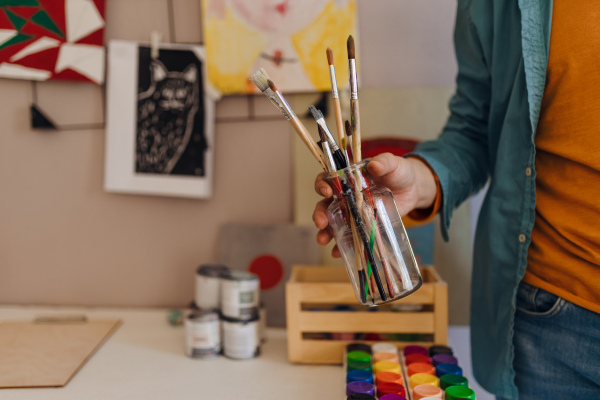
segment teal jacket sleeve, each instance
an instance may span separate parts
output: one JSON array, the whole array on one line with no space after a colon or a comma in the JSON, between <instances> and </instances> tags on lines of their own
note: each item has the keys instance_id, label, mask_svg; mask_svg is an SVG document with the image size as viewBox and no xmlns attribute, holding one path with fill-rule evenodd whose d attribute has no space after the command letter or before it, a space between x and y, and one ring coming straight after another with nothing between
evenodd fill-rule
<instances>
[{"instance_id":1,"label":"teal jacket sleeve","mask_svg":"<svg viewBox=\"0 0 600 400\"><path fill-rule=\"evenodd\" d=\"M491 81L488 66L485 61L483 48L470 14L469 6L470 2L459 0L454 33L455 50L458 64L458 72L456 80L457 88L449 103L450 115L444 128L438 139L421 143L413 153L425 159L437 174L442 189L441 222L443 239L448 240L448 228L453 210L471 195L480 190L485 184L490 173L488 150L488 120L491 98Z\"/></svg>"}]
</instances>

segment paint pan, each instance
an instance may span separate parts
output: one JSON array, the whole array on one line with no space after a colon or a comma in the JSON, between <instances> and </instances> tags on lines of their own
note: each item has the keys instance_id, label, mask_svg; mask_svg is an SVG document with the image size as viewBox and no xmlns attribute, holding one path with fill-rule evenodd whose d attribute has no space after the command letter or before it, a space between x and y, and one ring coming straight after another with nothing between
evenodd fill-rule
<instances>
[{"instance_id":1,"label":"paint pan","mask_svg":"<svg viewBox=\"0 0 600 400\"><path fill-rule=\"evenodd\" d=\"M393 343L385 342L380 342L372 345L372 351L375 353L383 352L392 353L397 353L398 349Z\"/></svg>"},{"instance_id":2,"label":"paint pan","mask_svg":"<svg viewBox=\"0 0 600 400\"><path fill-rule=\"evenodd\" d=\"M419 385L428 385L439 386L437 377L434 375L423 373L416 373L411 376L409 381L409 385L411 389Z\"/></svg>"},{"instance_id":3,"label":"paint pan","mask_svg":"<svg viewBox=\"0 0 600 400\"><path fill-rule=\"evenodd\" d=\"M373 396L375 393L375 387L371 383L359 381L355 381L347 384L346 389L346 395L349 396L353 394L367 394Z\"/></svg>"},{"instance_id":4,"label":"paint pan","mask_svg":"<svg viewBox=\"0 0 600 400\"><path fill-rule=\"evenodd\" d=\"M395 394L388 394L388 395L381 396L379 400L407 400L407 398L403 396Z\"/></svg>"},{"instance_id":5,"label":"paint pan","mask_svg":"<svg viewBox=\"0 0 600 400\"><path fill-rule=\"evenodd\" d=\"M458 375L446 374L447 375L442 375L440 378L440 386L442 390L444 390L449 387L452 386L461 386L468 387L468 379L463 376Z\"/></svg>"},{"instance_id":6,"label":"paint pan","mask_svg":"<svg viewBox=\"0 0 600 400\"><path fill-rule=\"evenodd\" d=\"M475 394L473 390L469 388L461 386L451 386L446 389L445 394L445 399L447 400L468 399L475 400Z\"/></svg>"},{"instance_id":7,"label":"paint pan","mask_svg":"<svg viewBox=\"0 0 600 400\"><path fill-rule=\"evenodd\" d=\"M346 358L348 362L371 362L371 354L367 352L358 350L354 350L356 351L351 351L347 353Z\"/></svg>"},{"instance_id":8,"label":"paint pan","mask_svg":"<svg viewBox=\"0 0 600 400\"><path fill-rule=\"evenodd\" d=\"M348 353L354 351L361 351L366 352L372 355L372 351L371 346L367 345L369 344L359 343L351 343L346 346L346 352Z\"/></svg>"},{"instance_id":9,"label":"paint pan","mask_svg":"<svg viewBox=\"0 0 600 400\"><path fill-rule=\"evenodd\" d=\"M376 384L378 385L382 383L397 383L403 385L404 385L404 381L403 380L402 375L394 372L387 371L383 371L378 373L375 375Z\"/></svg>"},{"instance_id":10,"label":"paint pan","mask_svg":"<svg viewBox=\"0 0 600 400\"><path fill-rule=\"evenodd\" d=\"M411 363L407 368L407 375L410 377L415 374L419 373L423 373L433 375L435 375L436 369L431 364L419 362L414 362L416 363Z\"/></svg>"},{"instance_id":11,"label":"paint pan","mask_svg":"<svg viewBox=\"0 0 600 400\"><path fill-rule=\"evenodd\" d=\"M426 363L430 364L431 362L431 358L427 356L422 354L415 353L409 355L405 357L405 365L408 366L413 363L418 362Z\"/></svg>"},{"instance_id":12,"label":"paint pan","mask_svg":"<svg viewBox=\"0 0 600 400\"><path fill-rule=\"evenodd\" d=\"M431 398L442 399L444 394L443 390L437 387L430 385L418 385L413 389L412 396L412 400L421 400L424 398Z\"/></svg>"},{"instance_id":13,"label":"paint pan","mask_svg":"<svg viewBox=\"0 0 600 400\"><path fill-rule=\"evenodd\" d=\"M436 366L440 364L454 364L458 365L458 359L453 356L449 354L437 354L432 357L432 365Z\"/></svg>"},{"instance_id":14,"label":"paint pan","mask_svg":"<svg viewBox=\"0 0 600 400\"><path fill-rule=\"evenodd\" d=\"M372 372L364 370L352 370L347 373L346 383L349 383L355 381L360 381L367 382L373 384L373 376Z\"/></svg>"},{"instance_id":15,"label":"paint pan","mask_svg":"<svg viewBox=\"0 0 600 400\"><path fill-rule=\"evenodd\" d=\"M406 396L406 390L404 386L400 384L394 383L382 383L377 386L377 396L380 397L390 394L394 394L402 396Z\"/></svg>"},{"instance_id":16,"label":"paint pan","mask_svg":"<svg viewBox=\"0 0 600 400\"><path fill-rule=\"evenodd\" d=\"M373 355L373 362L384 361L390 361L394 362L399 363L399 359L397 354L396 353L382 352L378 352Z\"/></svg>"},{"instance_id":17,"label":"paint pan","mask_svg":"<svg viewBox=\"0 0 600 400\"><path fill-rule=\"evenodd\" d=\"M386 371L394 372L400 374L401 374L401 371L400 366L398 363L390 361L381 361L374 363L373 368L375 374Z\"/></svg>"},{"instance_id":18,"label":"paint pan","mask_svg":"<svg viewBox=\"0 0 600 400\"><path fill-rule=\"evenodd\" d=\"M346 400L376 400L374 396L368 394L360 393L356 393L347 397Z\"/></svg>"},{"instance_id":19,"label":"paint pan","mask_svg":"<svg viewBox=\"0 0 600 400\"><path fill-rule=\"evenodd\" d=\"M438 378L442 376L447 374L456 375L461 375L461 377L463 373L462 368L455 364L440 364L435 367L435 374Z\"/></svg>"},{"instance_id":20,"label":"paint pan","mask_svg":"<svg viewBox=\"0 0 600 400\"><path fill-rule=\"evenodd\" d=\"M426 347L415 345L408 345L403 349L403 353L405 357L412 354L419 354L428 355L428 351Z\"/></svg>"},{"instance_id":21,"label":"paint pan","mask_svg":"<svg viewBox=\"0 0 600 400\"><path fill-rule=\"evenodd\" d=\"M452 355L453 351L450 347L446 346L438 345L434 345L429 348L429 356L432 357L437 354L448 354Z\"/></svg>"}]
</instances>

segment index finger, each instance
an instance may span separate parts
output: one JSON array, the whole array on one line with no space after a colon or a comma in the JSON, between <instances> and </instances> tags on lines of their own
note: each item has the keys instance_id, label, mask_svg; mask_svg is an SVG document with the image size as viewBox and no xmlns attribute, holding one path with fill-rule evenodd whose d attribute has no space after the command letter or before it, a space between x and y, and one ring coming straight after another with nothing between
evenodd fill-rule
<instances>
[{"instance_id":1,"label":"index finger","mask_svg":"<svg viewBox=\"0 0 600 400\"><path fill-rule=\"evenodd\" d=\"M317 175L317 177L315 181L315 189L316 193L326 198L330 198L333 194L332 190L328 183L323 179L326 174L325 172L321 172L321 173Z\"/></svg>"}]
</instances>

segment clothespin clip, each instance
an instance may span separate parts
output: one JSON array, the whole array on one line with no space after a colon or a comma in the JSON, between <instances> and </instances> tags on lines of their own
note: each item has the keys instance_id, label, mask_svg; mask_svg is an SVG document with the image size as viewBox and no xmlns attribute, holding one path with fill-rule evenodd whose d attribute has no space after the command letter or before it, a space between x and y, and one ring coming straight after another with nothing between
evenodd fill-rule
<instances>
[{"instance_id":1,"label":"clothespin clip","mask_svg":"<svg viewBox=\"0 0 600 400\"><path fill-rule=\"evenodd\" d=\"M159 56L159 45L163 35L160 32L156 31L152 31L151 34L151 58L156 60Z\"/></svg>"}]
</instances>

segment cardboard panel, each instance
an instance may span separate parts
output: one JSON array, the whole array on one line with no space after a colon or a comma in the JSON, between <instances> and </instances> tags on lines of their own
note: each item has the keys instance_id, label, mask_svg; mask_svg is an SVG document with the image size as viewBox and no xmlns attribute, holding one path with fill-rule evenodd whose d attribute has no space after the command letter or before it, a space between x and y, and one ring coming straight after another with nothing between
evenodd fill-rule
<instances>
[{"instance_id":1,"label":"cardboard panel","mask_svg":"<svg viewBox=\"0 0 600 400\"><path fill-rule=\"evenodd\" d=\"M47 322L43 323L32 321L4 322L0 323L0 388L39 387L60 387L66 385L75 374L119 325L121 320L115 319L109 320L91 320L80 322Z\"/></svg>"}]
</instances>

